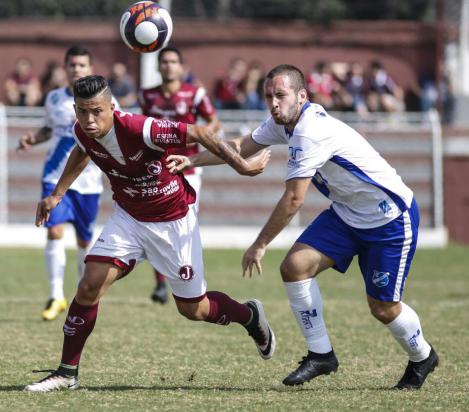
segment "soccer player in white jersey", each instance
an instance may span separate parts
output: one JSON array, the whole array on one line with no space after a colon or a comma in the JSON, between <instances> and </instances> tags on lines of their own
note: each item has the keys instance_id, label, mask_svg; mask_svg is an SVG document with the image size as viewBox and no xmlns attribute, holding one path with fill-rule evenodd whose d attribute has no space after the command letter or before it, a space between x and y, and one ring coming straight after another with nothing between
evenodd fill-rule
<instances>
[{"instance_id":1,"label":"soccer player in white jersey","mask_svg":"<svg viewBox=\"0 0 469 412\"><path fill-rule=\"evenodd\" d=\"M58 369L40 381L25 387L26 391L43 392L59 389L76 389L78 385L78 366L86 340L94 328L100 299L113 282L127 275L137 263L146 258L155 269L165 272L179 312L190 320L208 322L219 325L241 324L253 339L262 358L271 359L275 349L275 339L259 301L251 300L243 304L218 291L208 291L204 275L201 241L194 206L196 199L194 190L181 174L172 175L166 166L173 149L180 148L191 143L199 143L221 157L241 174L253 175L262 172L269 158L267 151L247 161L242 158L210 128L117 111L112 103L110 90L103 76L88 76L73 83L77 122L73 127L76 143L63 172L52 193L38 204L36 222L38 226L46 222L54 208L60 204L67 190L92 159L109 178L115 202L115 210L86 258L86 269L68 313L64 326L64 340L61 363Z\"/></svg>"},{"instance_id":2,"label":"soccer player in white jersey","mask_svg":"<svg viewBox=\"0 0 469 412\"><path fill-rule=\"evenodd\" d=\"M339 363L333 350L323 317L323 303L315 276L331 267L343 273L347 270L354 256L358 255L359 266L364 280L368 304L372 315L383 324L408 355L409 359L405 373L394 388L401 389L419 389L428 375L438 364L438 355L425 339L417 313L401 300L405 282L416 247L419 221L419 213L412 191L405 185L392 167L353 129L331 116L320 105L308 103L304 77L300 70L291 65L280 65L270 71L264 83L265 98L272 116L251 134L230 142L243 157L248 157L269 145L280 144L288 145L288 159L285 191L256 240L244 254L242 262L244 274L251 276L254 266L261 274L261 261L267 246L285 227L301 207L311 182L332 201L331 207L323 212L309 225L291 248L281 265L280 269L291 307L306 341L308 353L300 362L300 366L283 380L284 385L299 385L317 376L337 371ZM170 165L174 172L188 167L222 163L207 152L203 152L188 159L178 158L177 163Z\"/></svg>"},{"instance_id":3,"label":"soccer player in white jersey","mask_svg":"<svg viewBox=\"0 0 469 412\"><path fill-rule=\"evenodd\" d=\"M71 222L75 228L77 245L78 281L84 273L84 260L90 243L99 205L99 198L103 189L101 172L92 161L70 188L59 207L53 210L47 224L47 240L45 250L45 258L50 288L50 297L42 314L43 320L55 320L67 307L67 302L64 296L63 283L66 260L64 241L64 223ZM76 120L73 104L72 84L78 79L92 74L92 59L90 51L86 48L79 46L71 46L65 54L65 68L69 85L49 92L45 100L46 118L46 125L35 132L30 132L20 138L19 145L19 150L25 150L32 146L53 139L52 146L48 153L43 170L42 181L42 198L47 197L51 193L64 169L66 163L75 143L72 133L72 127Z\"/></svg>"}]
</instances>

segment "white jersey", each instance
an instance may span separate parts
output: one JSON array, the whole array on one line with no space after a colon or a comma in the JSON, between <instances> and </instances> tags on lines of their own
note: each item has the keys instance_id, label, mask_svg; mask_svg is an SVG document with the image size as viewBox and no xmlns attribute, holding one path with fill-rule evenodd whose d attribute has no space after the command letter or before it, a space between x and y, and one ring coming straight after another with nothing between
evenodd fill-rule
<instances>
[{"instance_id":1,"label":"white jersey","mask_svg":"<svg viewBox=\"0 0 469 412\"><path fill-rule=\"evenodd\" d=\"M73 107L74 101L73 95L67 87L63 87L50 91L47 96L45 101L46 115L46 122L45 126L52 129L52 146L47 155L44 167L42 181L48 183L56 184L61 176L70 154L75 145L75 140L72 133L72 127L76 120L75 112ZM101 170L91 161L69 188L83 194L96 194L103 192L102 175Z\"/></svg>"},{"instance_id":2,"label":"white jersey","mask_svg":"<svg viewBox=\"0 0 469 412\"><path fill-rule=\"evenodd\" d=\"M414 194L403 182L399 175L359 133L344 123L326 113L323 107L316 104L306 103L293 133L289 133L285 126L276 124L272 116L253 132L252 137L255 142L262 145L289 144L289 154L286 180L311 177L313 183L321 193L331 200L333 209L348 225L358 228L372 228L381 226L393 220L410 207Z\"/></svg>"}]
</instances>

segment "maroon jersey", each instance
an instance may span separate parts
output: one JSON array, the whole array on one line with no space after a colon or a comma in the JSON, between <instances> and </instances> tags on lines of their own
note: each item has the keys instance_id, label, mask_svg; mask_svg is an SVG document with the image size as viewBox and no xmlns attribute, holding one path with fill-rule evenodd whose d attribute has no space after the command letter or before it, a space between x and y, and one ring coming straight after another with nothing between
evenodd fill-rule
<instances>
[{"instance_id":1,"label":"maroon jersey","mask_svg":"<svg viewBox=\"0 0 469 412\"><path fill-rule=\"evenodd\" d=\"M169 149L180 148L186 145L187 124L165 120L157 120L150 117L115 111L114 116L114 126L108 134L101 139L92 139L87 137L77 121L74 126L74 134L78 144L109 178L115 202L138 221L156 222L176 220L185 216L188 210L188 205L195 202L195 193L182 174L172 175L165 166Z\"/></svg>"},{"instance_id":2,"label":"maroon jersey","mask_svg":"<svg viewBox=\"0 0 469 412\"><path fill-rule=\"evenodd\" d=\"M161 85L151 89L140 90L139 99L143 114L149 116L156 118L166 118L172 120L190 124L195 124L199 116L208 121L215 112L215 108L208 97L204 88L195 86L187 83L182 83L181 88L175 93L166 98ZM188 156L198 153L198 145L190 145L182 149L173 149L172 153ZM184 173L189 174L194 173L194 169L189 169Z\"/></svg>"}]
</instances>

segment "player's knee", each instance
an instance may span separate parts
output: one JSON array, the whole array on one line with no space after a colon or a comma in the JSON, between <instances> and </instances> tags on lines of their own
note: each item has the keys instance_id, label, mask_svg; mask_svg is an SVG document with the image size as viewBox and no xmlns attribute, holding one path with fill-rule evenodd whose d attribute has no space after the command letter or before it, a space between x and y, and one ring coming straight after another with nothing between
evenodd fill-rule
<instances>
[{"instance_id":1,"label":"player's knee","mask_svg":"<svg viewBox=\"0 0 469 412\"><path fill-rule=\"evenodd\" d=\"M399 302L380 302L377 301L373 302L369 302L369 306L371 314L379 321L384 324L387 324L391 322L398 316L400 309Z\"/></svg>"},{"instance_id":2,"label":"player's knee","mask_svg":"<svg viewBox=\"0 0 469 412\"><path fill-rule=\"evenodd\" d=\"M194 305L182 305L178 304L177 306L180 314L189 320L194 321L203 321L206 317L206 316L199 307L194 307Z\"/></svg>"},{"instance_id":3,"label":"player's knee","mask_svg":"<svg viewBox=\"0 0 469 412\"><path fill-rule=\"evenodd\" d=\"M48 228L47 232L47 236L49 240L57 240L62 238L64 234L63 233L63 226L61 225L57 225L49 228Z\"/></svg>"},{"instance_id":4,"label":"player's knee","mask_svg":"<svg viewBox=\"0 0 469 412\"><path fill-rule=\"evenodd\" d=\"M280 266L280 271L282 278L284 282L293 282L303 280L309 278L313 275L314 277L315 271L313 267L312 272L306 270L302 267L291 256L287 256L282 262Z\"/></svg>"},{"instance_id":5,"label":"player's knee","mask_svg":"<svg viewBox=\"0 0 469 412\"><path fill-rule=\"evenodd\" d=\"M89 303L95 301L99 295L100 289L95 283L84 277L79 283L77 293L77 300L82 303Z\"/></svg>"}]
</instances>

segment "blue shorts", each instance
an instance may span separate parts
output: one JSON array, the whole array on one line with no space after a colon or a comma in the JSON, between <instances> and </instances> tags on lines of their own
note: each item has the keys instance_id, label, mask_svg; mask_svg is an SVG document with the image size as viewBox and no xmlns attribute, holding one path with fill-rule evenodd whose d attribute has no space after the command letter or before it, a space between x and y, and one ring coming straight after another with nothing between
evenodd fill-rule
<instances>
[{"instance_id":1,"label":"blue shorts","mask_svg":"<svg viewBox=\"0 0 469 412\"><path fill-rule=\"evenodd\" d=\"M49 219L44 226L49 228L63 223L69 222L73 224L75 228L78 237L85 241L90 241L92 237L95 222L99 207L99 194L88 194L84 195L72 190L68 190L59 205L51 211ZM42 182L42 198L51 194L55 188L55 184Z\"/></svg>"},{"instance_id":2,"label":"blue shorts","mask_svg":"<svg viewBox=\"0 0 469 412\"><path fill-rule=\"evenodd\" d=\"M343 274L347 270L354 256L358 255L359 266L364 279L367 293L371 297L381 301L400 301L402 295L405 282L416 247L418 234L419 218L418 206L414 199L411 207L394 220L385 225L370 229L357 229L346 224L331 208L321 213L305 230L296 241L311 246L335 261L334 268Z\"/></svg>"}]
</instances>

